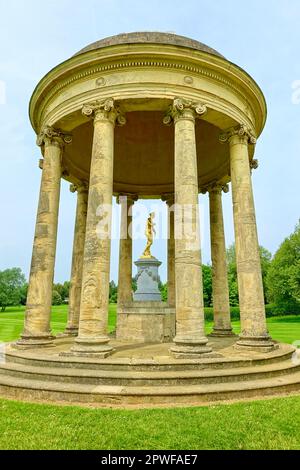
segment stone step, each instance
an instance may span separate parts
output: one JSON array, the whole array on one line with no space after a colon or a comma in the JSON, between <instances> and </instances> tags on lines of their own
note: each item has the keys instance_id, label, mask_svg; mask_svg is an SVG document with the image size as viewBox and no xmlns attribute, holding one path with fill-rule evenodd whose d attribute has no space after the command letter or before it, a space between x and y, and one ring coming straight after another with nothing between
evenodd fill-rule
<instances>
[{"instance_id":1,"label":"stone step","mask_svg":"<svg viewBox=\"0 0 300 470\"><path fill-rule=\"evenodd\" d=\"M265 397L300 391L300 371L280 377L258 380L254 380L230 383L206 384L185 386L181 385L173 386L145 386L141 387L102 385L63 383L52 381L47 382L6 376L5 374L0 375L0 391L1 395L12 398L38 401L42 400L72 403L83 403L107 405L131 405L140 406L167 405L171 406L178 405L194 405L229 400Z\"/></svg>"},{"instance_id":2,"label":"stone step","mask_svg":"<svg viewBox=\"0 0 300 470\"><path fill-rule=\"evenodd\" d=\"M169 357L138 358L124 357L113 357L103 360L99 359L85 358L52 355L45 355L21 351L21 353L16 350L8 350L6 353L6 362L41 367L59 368L66 369L87 369L91 370L124 371L165 371L210 370L219 370L251 367L281 363L283 361L291 359L294 353L294 348L284 344L284 350L275 351L270 357L263 356L255 358L226 358L177 360L173 360Z\"/></svg>"},{"instance_id":3,"label":"stone step","mask_svg":"<svg viewBox=\"0 0 300 470\"><path fill-rule=\"evenodd\" d=\"M14 363L8 363L0 365L0 376L2 375L35 381L56 382L67 384L76 384L105 385L134 386L138 387L145 386L174 386L179 385L188 386L193 385L225 383L258 380L283 376L300 371L300 364L294 364L290 359L276 364L270 364L244 368L236 368L209 370L190 370L180 371L176 370L160 371L155 371L151 370L143 371L110 370L76 369L56 367L43 367Z\"/></svg>"}]
</instances>

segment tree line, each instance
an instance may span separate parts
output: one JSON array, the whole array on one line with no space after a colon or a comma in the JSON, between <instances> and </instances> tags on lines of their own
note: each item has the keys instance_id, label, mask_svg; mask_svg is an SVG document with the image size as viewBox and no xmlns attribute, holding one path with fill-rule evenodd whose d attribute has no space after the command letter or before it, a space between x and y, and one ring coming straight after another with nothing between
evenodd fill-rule
<instances>
[{"instance_id":1,"label":"tree line","mask_svg":"<svg viewBox=\"0 0 300 470\"><path fill-rule=\"evenodd\" d=\"M272 304L273 314L300 314L300 220L293 233L283 241L274 256L264 247L260 247L260 255L266 304ZM25 305L26 301L28 285L25 277L20 268L12 268L0 272L0 308L3 312L9 306ZM227 250L229 293L231 307L239 307L237 271L235 249L234 243ZM212 307L213 303L212 284L212 267L208 265L203 265L203 284L204 302L206 307ZM53 305L60 305L69 302L70 281L54 284L52 300ZM110 303L117 303L118 295L118 288L114 281L111 281L109 291ZM167 284L160 281L159 286L163 301L167 301L168 291ZM136 291L136 278L132 278L132 290Z\"/></svg>"}]
</instances>

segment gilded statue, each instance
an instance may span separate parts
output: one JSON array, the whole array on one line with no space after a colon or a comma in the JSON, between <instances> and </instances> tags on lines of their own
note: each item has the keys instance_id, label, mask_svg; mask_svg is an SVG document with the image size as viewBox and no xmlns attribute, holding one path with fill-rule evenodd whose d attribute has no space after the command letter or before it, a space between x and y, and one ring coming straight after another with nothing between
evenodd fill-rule
<instances>
[{"instance_id":1,"label":"gilded statue","mask_svg":"<svg viewBox=\"0 0 300 470\"><path fill-rule=\"evenodd\" d=\"M151 247L153 244L154 235L156 235L156 231L155 228L156 224L154 222L155 214L153 211L149 216L147 220L145 234L147 239L147 243L146 247L142 256L142 258L146 259L150 259L154 258L151 254Z\"/></svg>"}]
</instances>

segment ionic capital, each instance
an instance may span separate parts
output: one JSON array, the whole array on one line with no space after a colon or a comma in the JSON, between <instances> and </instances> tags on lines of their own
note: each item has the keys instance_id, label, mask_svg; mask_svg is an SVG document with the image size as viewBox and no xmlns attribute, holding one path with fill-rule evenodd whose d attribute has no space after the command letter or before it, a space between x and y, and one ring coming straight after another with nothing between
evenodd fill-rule
<instances>
[{"instance_id":1,"label":"ionic capital","mask_svg":"<svg viewBox=\"0 0 300 470\"><path fill-rule=\"evenodd\" d=\"M172 125L172 123L177 121L180 119L186 119L194 121L198 118L202 116L207 113L207 108L204 104L181 98L175 98L172 105L169 108L164 118L163 123L166 125Z\"/></svg>"},{"instance_id":2,"label":"ionic capital","mask_svg":"<svg viewBox=\"0 0 300 470\"><path fill-rule=\"evenodd\" d=\"M88 184L84 181L80 182L82 183L76 184L71 184L70 187L70 191L71 193L75 193L77 192L79 193L84 192L88 192Z\"/></svg>"},{"instance_id":3,"label":"ionic capital","mask_svg":"<svg viewBox=\"0 0 300 470\"><path fill-rule=\"evenodd\" d=\"M94 123L100 121L109 121L115 123L120 126L126 125L126 120L125 116L121 111L119 107L115 104L115 100L112 98L104 100L100 100L85 104L82 108L82 114L85 116L90 117L94 119Z\"/></svg>"},{"instance_id":4,"label":"ionic capital","mask_svg":"<svg viewBox=\"0 0 300 470\"><path fill-rule=\"evenodd\" d=\"M229 142L230 144L231 139L235 137L239 137L248 143L252 145L255 145L257 140L253 132L248 128L244 125L239 125L237 126L232 128L223 133L219 136L219 139L221 143L225 143Z\"/></svg>"},{"instance_id":5,"label":"ionic capital","mask_svg":"<svg viewBox=\"0 0 300 470\"><path fill-rule=\"evenodd\" d=\"M251 170L255 170L258 169L259 165L259 161L256 159L252 159L250 162L250 168Z\"/></svg>"},{"instance_id":6,"label":"ionic capital","mask_svg":"<svg viewBox=\"0 0 300 470\"><path fill-rule=\"evenodd\" d=\"M41 147L43 147L47 145L57 145L61 147L62 148L66 144L70 144L72 141L72 136L64 133L60 130L54 128L50 126L45 126L40 133L37 138L37 145Z\"/></svg>"},{"instance_id":7,"label":"ionic capital","mask_svg":"<svg viewBox=\"0 0 300 470\"><path fill-rule=\"evenodd\" d=\"M211 193L217 193L221 194L223 192L227 194L228 192L229 194L229 185L227 184L221 183L215 182L217 183L212 183L212 184L202 188L201 191L202 194Z\"/></svg>"}]
</instances>

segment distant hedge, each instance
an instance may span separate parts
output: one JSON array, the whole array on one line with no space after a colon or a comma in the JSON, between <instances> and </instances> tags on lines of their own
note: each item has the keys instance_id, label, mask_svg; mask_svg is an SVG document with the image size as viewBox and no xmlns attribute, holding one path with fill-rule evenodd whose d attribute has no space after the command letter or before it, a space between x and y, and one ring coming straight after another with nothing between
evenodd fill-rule
<instances>
[{"instance_id":1,"label":"distant hedge","mask_svg":"<svg viewBox=\"0 0 300 470\"><path fill-rule=\"evenodd\" d=\"M273 317L284 315L300 315L300 306L294 306L296 305L291 306L288 310L283 310L283 308L279 306L277 306L273 304L265 305L266 315L268 318ZM231 307L231 316L232 320L240 320L240 311L239 307ZM205 307L205 317L207 321L213 321L213 308L211 307Z\"/></svg>"}]
</instances>

